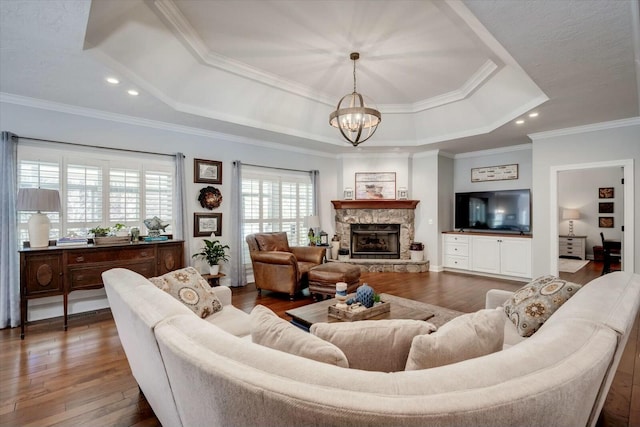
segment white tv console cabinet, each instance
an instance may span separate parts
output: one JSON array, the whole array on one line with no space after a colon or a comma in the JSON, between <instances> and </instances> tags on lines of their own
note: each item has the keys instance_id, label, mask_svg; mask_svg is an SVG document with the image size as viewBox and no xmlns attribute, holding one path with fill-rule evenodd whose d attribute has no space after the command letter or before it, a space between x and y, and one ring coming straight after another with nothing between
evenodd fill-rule
<instances>
[{"instance_id":1,"label":"white tv console cabinet","mask_svg":"<svg viewBox=\"0 0 640 427\"><path fill-rule=\"evenodd\" d=\"M445 269L449 270L496 276L518 280L531 279L532 273L532 262L531 235L522 235L472 232L456 232L452 231L443 233L442 237L443 241L444 265Z\"/></svg>"}]
</instances>

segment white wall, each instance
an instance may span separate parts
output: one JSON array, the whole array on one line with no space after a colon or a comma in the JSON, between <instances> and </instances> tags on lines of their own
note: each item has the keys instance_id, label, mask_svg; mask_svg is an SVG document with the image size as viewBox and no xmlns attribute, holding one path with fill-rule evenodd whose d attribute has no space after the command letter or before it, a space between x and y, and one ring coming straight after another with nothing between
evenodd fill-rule
<instances>
[{"instance_id":1,"label":"white wall","mask_svg":"<svg viewBox=\"0 0 640 427\"><path fill-rule=\"evenodd\" d=\"M533 143L533 228L534 232L533 247L533 275L550 274L551 265L550 248L556 245L556 237L551 235L551 228L549 211L551 198L558 196L551 193L551 168L593 163L631 161L635 170L633 176L634 197L637 204L640 199L640 174L638 170L640 159L640 117L619 121L532 135ZM627 260L627 265L640 272L640 227L633 226L633 231L629 231L628 224L624 224L626 228L625 236L635 249L634 258ZM634 226L638 215L639 209L636 205L635 209Z\"/></svg>"},{"instance_id":2,"label":"white wall","mask_svg":"<svg viewBox=\"0 0 640 427\"><path fill-rule=\"evenodd\" d=\"M558 175L558 201L559 235L566 235L569 231L569 220L562 220L562 209L577 209L580 213L580 219L574 220L574 234L578 236L587 236L586 245L587 258L593 259L593 246L601 246L600 231L607 239L622 240L621 228L623 216L623 187L621 183L622 169L618 167L610 167L608 168L597 168L582 170L561 171ZM597 190L601 187L613 187L615 197L611 199L599 199ZM602 214L598 212L600 202L614 202L614 214ZM614 228L599 228L598 217L614 217Z\"/></svg>"},{"instance_id":3,"label":"white wall","mask_svg":"<svg viewBox=\"0 0 640 427\"><path fill-rule=\"evenodd\" d=\"M531 144L525 144L501 149L487 150L457 155L455 156L454 171L454 192L489 191L495 190L528 189L532 188L532 148ZM511 180L476 182L471 182L471 168L505 165L511 164L518 164L518 179Z\"/></svg>"}]
</instances>

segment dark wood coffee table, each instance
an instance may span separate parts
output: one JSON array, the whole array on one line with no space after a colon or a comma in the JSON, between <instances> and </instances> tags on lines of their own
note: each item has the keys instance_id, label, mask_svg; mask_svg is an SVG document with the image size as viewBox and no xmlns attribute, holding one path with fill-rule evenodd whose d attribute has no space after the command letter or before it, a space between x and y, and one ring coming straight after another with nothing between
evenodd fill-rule
<instances>
[{"instance_id":1,"label":"dark wood coffee table","mask_svg":"<svg viewBox=\"0 0 640 427\"><path fill-rule=\"evenodd\" d=\"M432 305L399 297L387 294L381 294L381 300L391 303L391 307L390 311L368 319L368 320L391 319L401 319L428 320L438 326L440 326L449 320L463 313ZM304 330L308 331L312 324L322 322L339 322L342 320L328 316L328 307L336 303L335 298L322 301L286 311L285 313L292 318L291 323L299 327Z\"/></svg>"}]
</instances>

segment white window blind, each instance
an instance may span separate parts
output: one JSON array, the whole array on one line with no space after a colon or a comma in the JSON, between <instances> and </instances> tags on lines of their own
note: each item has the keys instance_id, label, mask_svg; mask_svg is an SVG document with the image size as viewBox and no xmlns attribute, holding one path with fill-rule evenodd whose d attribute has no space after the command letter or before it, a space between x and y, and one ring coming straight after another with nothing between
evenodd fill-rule
<instances>
[{"instance_id":1,"label":"white window blind","mask_svg":"<svg viewBox=\"0 0 640 427\"><path fill-rule=\"evenodd\" d=\"M242 172L243 226L243 237L253 233L283 231L287 233L289 244L292 246L307 245L307 233L304 222L305 217L311 215L313 203L313 191L310 173L282 171L273 169L244 166ZM246 249L244 260L249 260L248 249Z\"/></svg>"},{"instance_id":2,"label":"white window blind","mask_svg":"<svg viewBox=\"0 0 640 427\"><path fill-rule=\"evenodd\" d=\"M174 187L175 165L173 159L150 156L136 155L80 149L76 150L64 147L64 151L52 144L21 144L18 148L18 187L57 189L61 194L62 214L54 213L47 214L52 222L51 239L72 235L86 235L89 229L99 226L111 227L120 222L129 227L139 227L143 235L148 232L142 220L155 216L171 224L165 231L171 233L174 217ZM19 212L20 237L22 241L28 240L27 222L30 216L30 212Z\"/></svg>"}]
</instances>

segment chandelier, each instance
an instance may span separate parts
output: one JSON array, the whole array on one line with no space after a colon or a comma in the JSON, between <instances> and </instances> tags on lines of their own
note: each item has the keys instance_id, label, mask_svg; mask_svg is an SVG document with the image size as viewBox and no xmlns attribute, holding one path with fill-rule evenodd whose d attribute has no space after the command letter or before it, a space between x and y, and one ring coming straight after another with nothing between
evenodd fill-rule
<instances>
[{"instance_id":1,"label":"chandelier","mask_svg":"<svg viewBox=\"0 0 640 427\"><path fill-rule=\"evenodd\" d=\"M350 54L350 58L353 62L353 92L342 97L338 103L336 110L329 115L330 125L339 129L343 137L346 139L355 147L369 139L375 132L381 120L381 116L380 112L373 108L366 107L364 103L362 95L356 91L356 62L359 58L359 52L354 52Z\"/></svg>"}]
</instances>

